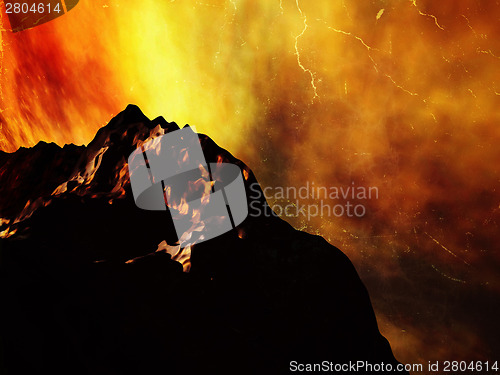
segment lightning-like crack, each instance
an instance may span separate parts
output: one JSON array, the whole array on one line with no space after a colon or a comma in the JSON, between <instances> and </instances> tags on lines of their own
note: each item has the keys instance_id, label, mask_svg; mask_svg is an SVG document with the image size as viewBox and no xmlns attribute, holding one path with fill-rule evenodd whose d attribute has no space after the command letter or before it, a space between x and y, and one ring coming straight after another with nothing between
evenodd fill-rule
<instances>
[{"instance_id":1,"label":"lightning-like crack","mask_svg":"<svg viewBox=\"0 0 500 375\"><path fill-rule=\"evenodd\" d=\"M350 32L347 32L343 30L337 29L327 25L326 23L327 22L320 19L317 20L325 23L327 28L337 33L339 33L343 34L347 36L350 36L354 38L360 42L368 51L375 50L379 50L370 46L366 43L364 41L362 38L355 35Z\"/></svg>"},{"instance_id":2,"label":"lightning-like crack","mask_svg":"<svg viewBox=\"0 0 500 375\"><path fill-rule=\"evenodd\" d=\"M374 68L377 73L379 73L379 69L378 65L373 58L370 53L372 51L380 51L380 50L367 44L362 38L349 32L329 26L327 22L321 19L317 19L317 21L323 22L328 29L335 32L355 39L363 45L363 46L368 52L368 57L372 62ZM399 84L388 74L383 75L388 78L395 86L411 96L418 96L418 94L410 91ZM344 91L347 91L346 86Z\"/></svg>"},{"instance_id":3,"label":"lightning-like crack","mask_svg":"<svg viewBox=\"0 0 500 375\"><path fill-rule=\"evenodd\" d=\"M298 45L299 38L303 36L308 28L307 19L306 15L303 12L299 4L299 0L296 0L296 5L299 12L303 19L304 27L301 33L295 37L295 54L297 57L297 61L298 65L304 72L309 74L311 78L311 82L310 82L314 92L314 97L313 95L312 101L313 103L315 98L319 98L315 81L315 73L310 70L303 65L301 61Z\"/></svg>"},{"instance_id":4,"label":"lightning-like crack","mask_svg":"<svg viewBox=\"0 0 500 375\"><path fill-rule=\"evenodd\" d=\"M476 99L477 99L477 97L472 90L472 89L469 88L467 91Z\"/></svg>"},{"instance_id":5,"label":"lightning-like crack","mask_svg":"<svg viewBox=\"0 0 500 375\"><path fill-rule=\"evenodd\" d=\"M487 36L484 34L478 34L472 27L469 20L466 16L462 14L461 17L462 17L466 20L468 28L472 31L475 36L478 37L478 36L482 38L483 39L487 39Z\"/></svg>"},{"instance_id":6,"label":"lightning-like crack","mask_svg":"<svg viewBox=\"0 0 500 375\"><path fill-rule=\"evenodd\" d=\"M208 7L217 8L222 8L223 6L215 4L206 3L198 1L194 4Z\"/></svg>"},{"instance_id":7,"label":"lightning-like crack","mask_svg":"<svg viewBox=\"0 0 500 375\"><path fill-rule=\"evenodd\" d=\"M433 265L431 265L432 268L439 273L444 277L453 281L465 284L468 283L465 281L452 276L448 275L441 271Z\"/></svg>"},{"instance_id":8,"label":"lightning-like crack","mask_svg":"<svg viewBox=\"0 0 500 375\"><path fill-rule=\"evenodd\" d=\"M481 50L479 47L476 51L479 53L491 55L493 57L497 59L500 59L500 56L496 56L491 50Z\"/></svg>"},{"instance_id":9,"label":"lightning-like crack","mask_svg":"<svg viewBox=\"0 0 500 375\"><path fill-rule=\"evenodd\" d=\"M223 33L225 29L228 24L230 25L233 24L236 16L237 11L238 11L236 3L234 0L229 0L229 3L231 3L234 9L232 13L230 21L227 20L227 16L225 14L225 20L221 27L220 28L220 35L223 35ZM218 62L219 55L221 54L222 44L223 44L221 39L219 38L218 48L216 52L215 53L213 65L216 66ZM197 4L206 6L210 6L208 4L197 2ZM240 45L242 46L247 42L244 42ZM227 5L224 6L226 12L227 6ZM216 7L214 6L212 5L212 7Z\"/></svg>"},{"instance_id":10,"label":"lightning-like crack","mask_svg":"<svg viewBox=\"0 0 500 375\"><path fill-rule=\"evenodd\" d=\"M353 20L352 19L350 15L349 10L346 5L345 2L345 0L342 0L342 6L346 12L347 17L349 20Z\"/></svg>"},{"instance_id":11,"label":"lightning-like crack","mask_svg":"<svg viewBox=\"0 0 500 375\"><path fill-rule=\"evenodd\" d=\"M484 34L478 34L472 27L469 20L466 16L462 14L461 17L462 17L466 20L468 28L471 30L476 38L479 37L483 39L487 39L487 36ZM477 53L487 54L490 55L495 58L500 59L500 56L496 56L491 50L482 50L478 47L476 50Z\"/></svg>"},{"instance_id":12,"label":"lightning-like crack","mask_svg":"<svg viewBox=\"0 0 500 375\"><path fill-rule=\"evenodd\" d=\"M466 265L470 266L470 263L469 263L455 254L455 253L450 250L442 244L436 239L432 236L430 235L426 232L423 233L426 235L434 242L447 252L456 258L460 260L466 264Z\"/></svg>"},{"instance_id":13,"label":"lightning-like crack","mask_svg":"<svg viewBox=\"0 0 500 375\"><path fill-rule=\"evenodd\" d=\"M396 87L407 93L412 96L418 96L418 94L410 91L395 82L395 81L390 75L386 74L384 74Z\"/></svg>"},{"instance_id":14,"label":"lightning-like crack","mask_svg":"<svg viewBox=\"0 0 500 375\"><path fill-rule=\"evenodd\" d=\"M328 29L337 33L339 33L353 38L359 41L368 51L369 52L373 50L378 52L378 49L370 46L360 37L353 34L352 33L329 26L327 22L321 19L317 19L317 21L323 22L327 28ZM379 72L378 66L376 62L374 60L370 53L368 53L368 57L372 62L374 68L377 73Z\"/></svg>"},{"instance_id":15,"label":"lightning-like crack","mask_svg":"<svg viewBox=\"0 0 500 375\"><path fill-rule=\"evenodd\" d=\"M437 27L442 30L446 30L438 23L437 17L431 14L424 13L419 10L417 4L416 5L416 0L411 0L413 7L414 5L420 15L432 18Z\"/></svg>"},{"instance_id":16,"label":"lightning-like crack","mask_svg":"<svg viewBox=\"0 0 500 375\"><path fill-rule=\"evenodd\" d=\"M476 32L472 27L470 24L469 20L466 16L462 14L461 16L466 20L468 28L472 31L475 36L477 37L477 33Z\"/></svg>"}]
</instances>

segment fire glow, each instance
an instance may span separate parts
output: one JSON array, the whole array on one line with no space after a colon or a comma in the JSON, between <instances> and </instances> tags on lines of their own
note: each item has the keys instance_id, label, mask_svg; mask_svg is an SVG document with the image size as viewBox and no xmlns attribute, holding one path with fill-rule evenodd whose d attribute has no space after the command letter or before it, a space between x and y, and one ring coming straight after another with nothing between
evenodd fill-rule
<instances>
[{"instance_id":1,"label":"fire glow","mask_svg":"<svg viewBox=\"0 0 500 375\"><path fill-rule=\"evenodd\" d=\"M444 283L460 284L459 288L490 288L500 293L498 244L499 195L500 90L499 73L500 53L500 5L494 1L467 1L439 2L427 0L356 2L352 0L332 1L267 0L153 1L112 0L106 1L82 1L70 13L39 27L14 34L8 31L8 20L2 11L0 54L0 148L8 153L40 142L88 144L98 130L129 103L136 103L150 116L162 115L181 124L191 123L250 165L264 187L288 186L298 188L309 181L319 186L359 185L377 187L382 199L368 201L366 218L355 221L346 218L291 220L294 226L323 236L350 256L369 287L391 279L390 296L397 280L412 278L411 267L401 265L404 259L414 259L425 265L412 271L441 275ZM371 294L380 324L400 360L465 358L469 360L485 356L488 350L471 320L452 320L440 324L423 306L442 302L422 299L417 307L408 303L413 297L400 294L388 300L383 292ZM428 337L436 325L452 343L445 347L438 337ZM115 193L121 195L127 165L115 171L122 184ZM93 178L91 169L87 176L74 176L83 185ZM452 331L454 325L464 327L459 333Z\"/></svg>"}]
</instances>

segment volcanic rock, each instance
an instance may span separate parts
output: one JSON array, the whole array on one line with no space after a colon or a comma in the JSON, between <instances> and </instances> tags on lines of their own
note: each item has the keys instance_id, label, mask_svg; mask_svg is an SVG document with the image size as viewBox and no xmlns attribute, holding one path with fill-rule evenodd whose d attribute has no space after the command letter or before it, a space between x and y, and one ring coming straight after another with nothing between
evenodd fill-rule
<instances>
[{"instance_id":1,"label":"volcanic rock","mask_svg":"<svg viewBox=\"0 0 500 375\"><path fill-rule=\"evenodd\" d=\"M252 211L241 225L219 237L193 246L189 273L165 251L157 251L159 244L174 237L172 224L164 211L144 211L135 206L125 161L139 143L151 137L177 129L177 125L160 118L151 121L135 106L130 105L98 132L93 141L84 147L40 143L31 149L22 148L12 154L0 153L0 221L1 281L4 316L2 320L2 374L93 374L289 374L291 362L342 364L357 361L397 365L387 340L380 334L368 294L351 262L341 251L320 237L296 230L276 215L265 216ZM245 164L217 145L206 135L198 134L208 163L222 160L238 165L244 173L247 192L257 182L253 173ZM267 203L262 193L252 207L267 208Z\"/></svg>"}]
</instances>

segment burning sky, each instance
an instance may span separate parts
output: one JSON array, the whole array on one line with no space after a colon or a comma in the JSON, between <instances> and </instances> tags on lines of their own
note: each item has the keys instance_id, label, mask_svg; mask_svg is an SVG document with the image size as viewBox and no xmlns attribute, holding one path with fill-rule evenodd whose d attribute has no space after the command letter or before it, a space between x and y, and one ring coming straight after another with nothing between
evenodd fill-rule
<instances>
[{"instance_id":1,"label":"burning sky","mask_svg":"<svg viewBox=\"0 0 500 375\"><path fill-rule=\"evenodd\" d=\"M364 218L287 218L294 226L322 235L350 255L370 290L381 326L401 359L412 363L429 359L483 359L499 353L498 341L484 337L489 311L475 312L472 304L484 296L498 296L500 289L498 248L500 133L500 2L491 0L417 1L376 0L371 2L348 0L296 1L292 0L174 1L133 0L81 1L71 12L42 26L11 34L7 18L2 14L1 59L0 149L10 151L45 140L59 143L89 143L96 131L129 103L137 104L151 118L162 114L167 120L192 124L247 163L264 186L302 186L309 181L321 186L378 186L380 198L366 202L368 212ZM475 322L485 316L485 327Z\"/></svg>"}]
</instances>

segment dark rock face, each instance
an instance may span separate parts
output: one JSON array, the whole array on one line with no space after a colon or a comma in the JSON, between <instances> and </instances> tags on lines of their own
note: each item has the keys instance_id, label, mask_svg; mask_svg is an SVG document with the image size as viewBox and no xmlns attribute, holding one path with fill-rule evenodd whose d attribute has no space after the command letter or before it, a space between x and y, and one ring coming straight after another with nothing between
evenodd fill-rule
<instances>
[{"instance_id":1,"label":"dark rock face","mask_svg":"<svg viewBox=\"0 0 500 375\"><path fill-rule=\"evenodd\" d=\"M150 121L135 106L129 106L100 131L87 147L39 144L32 149L20 149L14 154L0 154L0 215L4 220L3 230L10 226L10 236L0 240L1 260L1 286L5 313L2 319L3 374L65 373L70 374L290 374L290 362L307 363L364 361L397 365L387 341L380 335L367 292L348 258L322 238L298 231L279 218L251 215L235 230L193 247L190 273L184 273L181 264L172 260L169 254L155 251L159 243L171 237L173 230L164 212L144 211L135 206L126 169L126 160L139 141L155 135L160 126L167 131L177 129L177 125L160 118ZM245 170L247 191L256 180L249 168L206 136L199 136L208 163L223 159ZM257 206L266 206L265 198L258 198Z\"/></svg>"}]
</instances>

